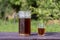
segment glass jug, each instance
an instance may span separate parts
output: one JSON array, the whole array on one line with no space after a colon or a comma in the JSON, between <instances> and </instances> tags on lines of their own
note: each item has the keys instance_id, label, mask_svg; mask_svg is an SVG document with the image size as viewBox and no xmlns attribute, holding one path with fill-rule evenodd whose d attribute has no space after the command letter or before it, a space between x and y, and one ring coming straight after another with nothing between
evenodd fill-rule
<instances>
[{"instance_id":1,"label":"glass jug","mask_svg":"<svg viewBox=\"0 0 60 40\"><path fill-rule=\"evenodd\" d=\"M30 31L31 23L31 12L29 11L19 11L18 16L19 14L19 35L27 36L30 35Z\"/></svg>"}]
</instances>

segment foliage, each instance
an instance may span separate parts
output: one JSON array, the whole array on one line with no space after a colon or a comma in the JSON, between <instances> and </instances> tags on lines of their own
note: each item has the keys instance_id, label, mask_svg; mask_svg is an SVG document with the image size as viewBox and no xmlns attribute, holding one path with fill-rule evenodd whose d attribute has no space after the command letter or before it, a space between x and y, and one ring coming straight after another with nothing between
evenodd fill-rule
<instances>
[{"instance_id":1,"label":"foliage","mask_svg":"<svg viewBox=\"0 0 60 40\"><path fill-rule=\"evenodd\" d=\"M7 10L12 10L12 7L10 6L15 5L21 7L19 8L15 7L18 8L15 10L19 10L17 9L25 11L27 10L31 10L32 14L38 14L36 15L40 18L39 19L49 20L50 19L59 19L60 15L60 0L3 0L5 1L1 0L0 1L1 6L0 4L0 9L1 11L0 12L4 10L6 13L5 9L9 12L11 12ZM6 5L7 5L7 6L6 7Z\"/></svg>"},{"instance_id":2,"label":"foliage","mask_svg":"<svg viewBox=\"0 0 60 40\"><path fill-rule=\"evenodd\" d=\"M20 5L20 7L21 5L20 10L24 10L23 11L28 9L28 4L26 0L10 0L10 3L16 5Z\"/></svg>"},{"instance_id":3,"label":"foliage","mask_svg":"<svg viewBox=\"0 0 60 40\"><path fill-rule=\"evenodd\" d=\"M6 14L10 14L12 10L11 4L10 4L9 0L1 0L0 3L0 17L4 18Z\"/></svg>"},{"instance_id":4,"label":"foliage","mask_svg":"<svg viewBox=\"0 0 60 40\"><path fill-rule=\"evenodd\" d=\"M36 0L35 3L36 1L36 5L37 7L31 5L32 14L33 13L39 14L37 15L39 18L40 19L46 20L53 19L59 19L60 15L60 8L59 10L60 6L59 8L60 4L60 1L58 0ZM56 1L57 1L57 2L56 3Z\"/></svg>"}]
</instances>

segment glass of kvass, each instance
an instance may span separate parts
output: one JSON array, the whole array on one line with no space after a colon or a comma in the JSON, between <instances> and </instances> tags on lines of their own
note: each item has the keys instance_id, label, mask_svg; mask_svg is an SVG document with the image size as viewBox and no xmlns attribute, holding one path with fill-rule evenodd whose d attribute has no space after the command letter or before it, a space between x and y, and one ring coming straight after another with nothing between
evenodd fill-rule
<instances>
[{"instance_id":1,"label":"glass of kvass","mask_svg":"<svg viewBox=\"0 0 60 40\"><path fill-rule=\"evenodd\" d=\"M45 35L45 25L43 20L39 20L37 26L38 24L38 35L43 36Z\"/></svg>"}]
</instances>

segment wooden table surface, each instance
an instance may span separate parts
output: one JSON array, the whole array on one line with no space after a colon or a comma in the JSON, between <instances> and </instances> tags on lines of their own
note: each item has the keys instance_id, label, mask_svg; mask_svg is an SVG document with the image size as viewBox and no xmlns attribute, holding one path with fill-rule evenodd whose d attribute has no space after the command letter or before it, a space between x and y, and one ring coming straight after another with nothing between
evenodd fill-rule
<instances>
[{"instance_id":1,"label":"wooden table surface","mask_svg":"<svg viewBox=\"0 0 60 40\"><path fill-rule=\"evenodd\" d=\"M44 34L46 35L42 37L40 36L36 33L31 33L31 35L29 36L24 36L26 37L20 36L19 35L17 32L0 32L0 40L53 40L51 39L55 40L60 39L60 33L58 32L48 32Z\"/></svg>"}]
</instances>

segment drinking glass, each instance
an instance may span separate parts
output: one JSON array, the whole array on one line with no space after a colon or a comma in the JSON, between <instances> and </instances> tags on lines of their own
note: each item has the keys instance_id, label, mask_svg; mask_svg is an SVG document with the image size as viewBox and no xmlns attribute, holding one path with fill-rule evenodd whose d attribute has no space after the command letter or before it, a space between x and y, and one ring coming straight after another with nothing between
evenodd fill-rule
<instances>
[{"instance_id":1,"label":"drinking glass","mask_svg":"<svg viewBox=\"0 0 60 40\"><path fill-rule=\"evenodd\" d=\"M39 21L38 22L38 33L40 36L44 36L45 34L45 25L43 21L43 20Z\"/></svg>"}]
</instances>

